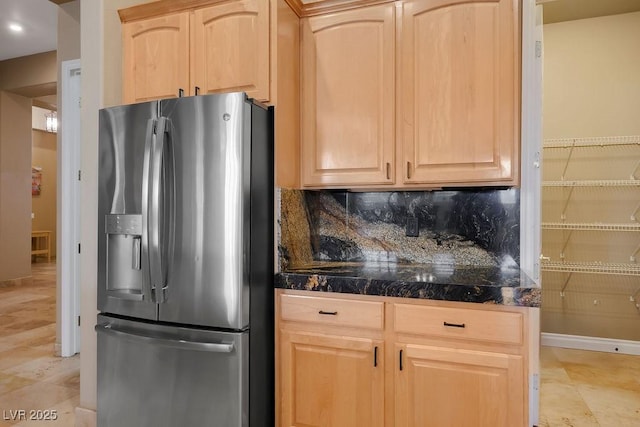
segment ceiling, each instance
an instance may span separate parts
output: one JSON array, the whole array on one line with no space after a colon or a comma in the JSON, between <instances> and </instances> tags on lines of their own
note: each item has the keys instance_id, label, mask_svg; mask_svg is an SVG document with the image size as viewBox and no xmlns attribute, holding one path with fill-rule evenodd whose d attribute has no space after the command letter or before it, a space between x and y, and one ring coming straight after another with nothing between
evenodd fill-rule
<instances>
[{"instance_id":1,"label":"ceiling","mask_svg":"<svg viewBox=\"0 0 640 427\"><path fill-rule=\"evenodd\" d=\"M543 4L543 20L545 24L589 18L627 13L640 11L640 0L538 0L538 4Z\"/></svg>"},{"instance_id":2,"label":"ceiling","mask_svg":"<svg viewBox=\"0 0 640 427\"><path fill-rule=\"evenodd\" d=\"M55 50L57 45L57 5L48 0L0 0L0 61L17 57ZM23 27L22 33L13 33L8 27L11 22L19 24Z\"/></svg>"},{"instance_id":3,"label":"ceiling","mask_svg":"<svg viewBox=\"0 0 640 427\"><path fill-rule=\"evenodd\" d=\"M58 0L0 0L3 4L0 8L0 61L17 57L55 50L57 42L57 7L55 3L65 2ZM543 7L544 24L551 23L640 11L640 0L537 0ZM25 30L19 34L12 33L8 28L10 22L20 23ZM318 0L301 0L305 3L312 3Z\"/></svg>"}]
</instances>

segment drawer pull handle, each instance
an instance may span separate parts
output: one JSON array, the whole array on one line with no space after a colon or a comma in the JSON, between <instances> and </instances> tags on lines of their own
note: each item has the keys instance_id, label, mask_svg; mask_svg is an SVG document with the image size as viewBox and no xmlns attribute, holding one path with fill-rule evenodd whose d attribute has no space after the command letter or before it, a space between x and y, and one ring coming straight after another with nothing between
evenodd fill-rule
<instances>
[{"instance_id":1,"label":"drawer pull handle","mask_svg":"<svg viewBox=\"0 0 640 427\"><path fill-rule=\"evenodd\" d=\"M445 321L443 324L444 324L444 326L450 327L465 328L465 324L463 323L459 324L455 323L450 323Z\"/></svg>"},{"instance_id":2,"label":"drawer pull handle","mask_svg":"<svg viewBox=\"0 0 640 427\"><path fill-rule=\"evenodd\" d=\"M337 315L337 311L325 311L321 310L320 309L319 314L324 315Z\"/></svg>"}]
</instances>

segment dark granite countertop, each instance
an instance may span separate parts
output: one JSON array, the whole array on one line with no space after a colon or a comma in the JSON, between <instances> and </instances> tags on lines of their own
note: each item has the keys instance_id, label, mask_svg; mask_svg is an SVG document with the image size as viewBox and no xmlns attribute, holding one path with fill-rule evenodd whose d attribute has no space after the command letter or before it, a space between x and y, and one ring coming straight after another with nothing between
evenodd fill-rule
<instances>
[{"instance_id":1,"label":"dark granite countertop","mask_svg":"<svg viewBox=\"0 0 640 427\"><path fill-rule=\"evenodd\" d=\"M539 307L541 302L541 289L524 273L518 268L463 266L436 264L404 264L388 263L319 262L309 265L290 268L275 275L275 288L314 291L439 300L532 307Z\"/></svg>"}]
</instances>

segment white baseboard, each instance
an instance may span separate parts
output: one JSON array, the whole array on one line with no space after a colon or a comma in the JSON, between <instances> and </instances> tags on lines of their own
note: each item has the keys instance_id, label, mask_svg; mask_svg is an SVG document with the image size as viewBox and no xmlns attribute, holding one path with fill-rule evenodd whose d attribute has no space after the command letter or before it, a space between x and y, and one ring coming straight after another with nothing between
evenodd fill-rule
<instances>
[{"instance_id":1,"label":"white baseboard","mask_svg":"<svg viewBox=\"0 0 640 427\"><path fill-rule=\"evenodd\" d=\"M545 346L561 347L566 348L626 354L633 355L640 355L640 341L621 340L604 338L583 336L548 333L541 333L541 344Z\"/></svg>"}]
</instances>

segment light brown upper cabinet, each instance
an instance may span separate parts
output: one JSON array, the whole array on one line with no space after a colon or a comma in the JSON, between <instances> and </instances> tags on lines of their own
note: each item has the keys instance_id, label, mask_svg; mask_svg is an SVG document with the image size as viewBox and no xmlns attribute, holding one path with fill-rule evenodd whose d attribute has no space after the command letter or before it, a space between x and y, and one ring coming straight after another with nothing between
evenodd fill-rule
<instances>
[{"instance_id":1,"label":"light brown upper cabinet","mask_svg":"<svg viewBox=\"0 0 640 427\"><path fill-rule=\"evenodd\" d=\"M188 91L189 85L189 12L184 12L175 14L124 23L122 27L123 47L123 103L134 103L163 98L177 97L180 88Z\"/></svg>"},{"instance_id":2,"label":"light brown upper cabinet","mask_svg":"<svg viewBox=\"0 0 640 427\"><path fill-rule=\"evenodd\" d=\"M520 13L518 0L406 0L345 10L307 17L302 20L301 167L302 187L315 188L419 188L458 186L519 185L520 105Z\"/></svg>"},{"instance_id":3,"label":"light brown upper cabinet","mask_svg":"<svg viewBox=\"0 0 640 427\"><path fill-rule=\"evenodd\" d=\"M225 92L243 91L253 98L265 102L270 101L270 8L268 0L234 0L222 2L212 2L209 6L171 13L158 17L149 17L123 22L123 102L130 103L178 96L181 88L185 95ZM177 6L165 1L138 6L156 13L164 7L168 10ZM201 7L204 2L194 2Z\"/></svg>"},{"instance_id":4,"label":"light brown upper cabinet","mask_svg":"<svg viewBox=\"0 0 640 427\"><path fill-rule=\"evenodd\" d=\"M216 4L209 7L195 10L193 17L192 79L195 87L200 87L200 94L240 91L246 92L250 97L263 101L269 101L269 2L265 0L242 0Z\"/></svg>"},{"instance_id":5,"label":"light brown upper cabinet","mask_svg":"<svg viewBox=\"0 0 640 427\"><path fill-rule=\"evenodd\" d=\"M520 48L519 4L517 0L491 0L485 1L453 0L417 0L403 2L401 49L401 97L403 145L403 183L414 184L517 185L519 181Z\"/></svg>"},{"instance_id":6,"label":"light brown upper cabinet","mask_svg":"<svg viewBox=\"0 0 640 427\"><path fill-rule=\"evenodd\" d=\"M253 98L275 107L274 114L276 185L283 187L300 187L300 19L285 0L159 0L118 10L122 23L124 63L123 74L123 103L131 103L178 96L180 88L186 96L198 94L243 91Z\"/></svg>"},{"instance_id":7,"label":"light brown upper cabinet","mask_svg":"<svg viewBox=\"0 0 640 427\"><path fill-rule=\"evenodd\" d=\"M302 179L304 186L322 187L361 185L385 185L394 183L395 111L395 5L387 4L303 19L301 39L301 78L302 82L301 149Z\"/></svg>"}]
</instances>

